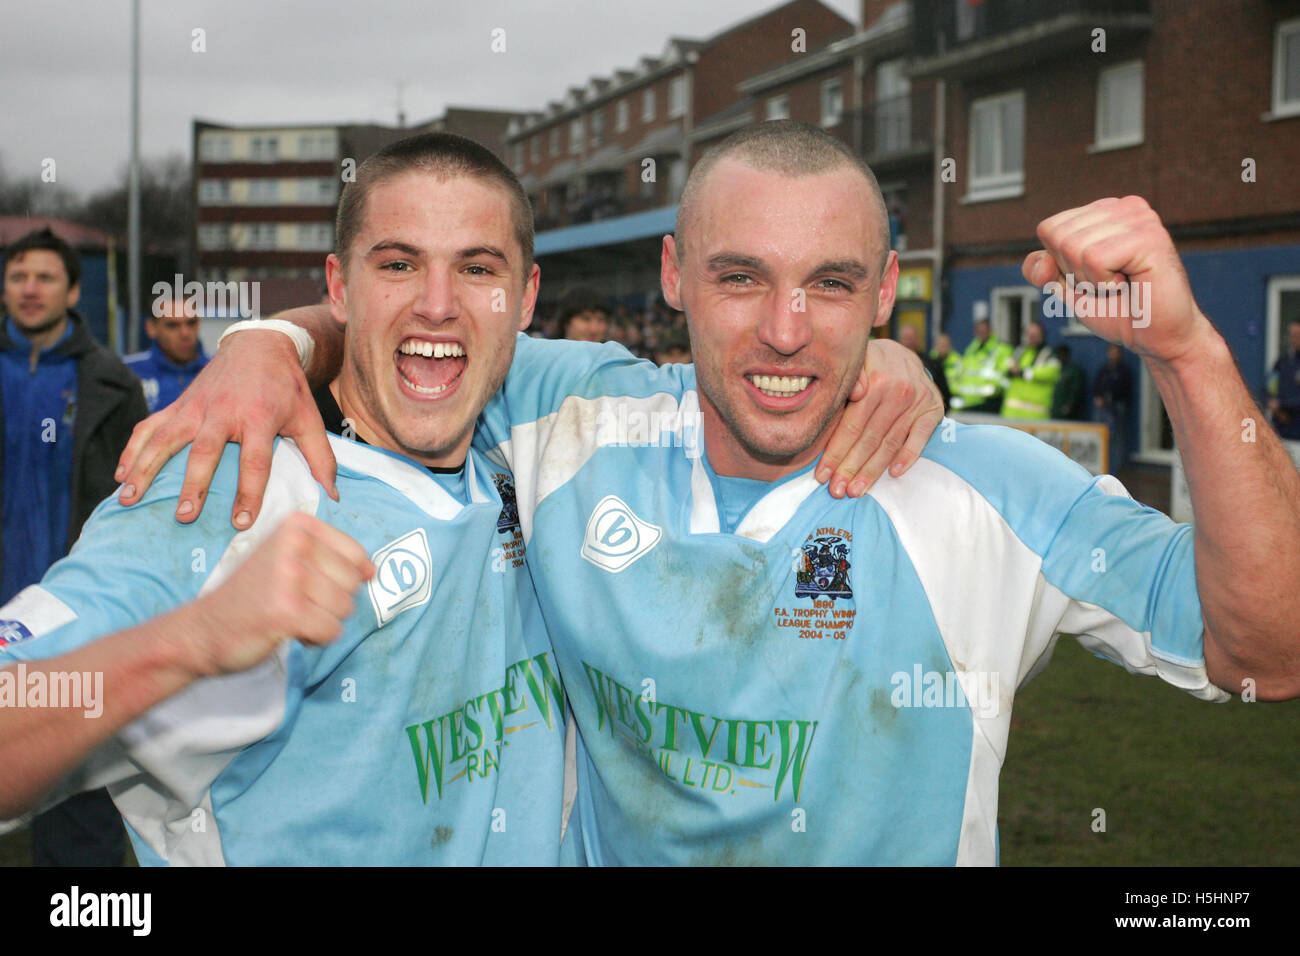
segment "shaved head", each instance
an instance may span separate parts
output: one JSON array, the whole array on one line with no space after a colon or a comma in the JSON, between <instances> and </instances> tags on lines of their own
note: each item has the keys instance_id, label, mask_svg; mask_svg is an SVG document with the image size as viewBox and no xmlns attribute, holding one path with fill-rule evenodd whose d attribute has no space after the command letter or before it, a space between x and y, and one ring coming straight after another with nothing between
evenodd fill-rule
<instances>
[{"instance_id":1,"label":"shaved head","mask_svg":"<svg viewBox=\"0 0 1300 956\"><path fill-rule=\"evenodd\" d=\"M879 259L881 272L886 267L890 245L888 213L876 179L870 167L846 145L817 126L793 120L779 120L760 123L739 131L705 153L691 171L679 202L674 233L679 257L684 253L700 197L715 166L723 159L729 159L758 170L795 178L821 174L844 168L856 169L867 182L878 222Z\"/></svg>"}]
</instances>

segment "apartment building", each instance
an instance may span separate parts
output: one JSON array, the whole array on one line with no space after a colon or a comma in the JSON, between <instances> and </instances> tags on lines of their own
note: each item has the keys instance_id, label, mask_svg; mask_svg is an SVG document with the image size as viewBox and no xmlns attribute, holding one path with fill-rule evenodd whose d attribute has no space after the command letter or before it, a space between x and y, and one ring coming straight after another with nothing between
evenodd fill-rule
<instances>
[{"instance_id":1,"label":"apartment building","mask_svg":"<svg viewBox=\"0 0 1300 956\"><path fill-rule=\"evenodd\" d=\"M933 155L954 174L936 190L944 249L942 322L960 349L970 340L972 319L988 316L998 336L1014 343L1030 318L1043 318L1052 341L1068 343L1084 369L1100 368L1105 345L1076 321L1044 313L1044 296L1020 276L1020 262L1036 246L1035 227L1042 218L1105 196L1140 194L1157 210L1178 245L1198 302L1227 339L1250 389L1260 396L1289 319L1300 318L1300 50L1300 2L1293 0L912 0L915 50L908 70L912 83L933 82L947 109ZM1131 427L1141 459L1160 463L1172 458L1172 436L1156 389L1137 361L1129 357L1138 387Z\"/></svg>"},{"instance_id":2,"label":"apartment building","mask_svg":"<svg viewBox=\"0 0 1300 956\"><path fill-rule=\"evenodd\" d=\"M344 179L357 164L389 143L417 132L443 130L475 138L503 156L503 131L518 112L452 107L438 117L407 127L360 124L233 126L196 120L193 125L194 186L197 215L194 240L199 281L259 281L261 311L266 314L288 307L319 301L324 283L324 261L333 247L335 210Z\"/></svg>"},{"instance_id":3,"label":"apartment building","mask_svg":"<svg viewBox=\"0 0 1300 956\"><path fill-rule=\"evenodd\" d=\"M507 156L533 201L538 232L537 251L549 280L543 287L544 300L558 296L570 279L593 280L615 296L632 295L657 286L658 239L673 228L675 206L693 161L709 142L750 120L737 116L738 84L757 70L773 68L853 33L854 25L818 0L792 0L701 40L670 36L657 56L643 56L636 64L570 89L544 109L511 122L506 131Z\"/></svg>"}]
</instances>

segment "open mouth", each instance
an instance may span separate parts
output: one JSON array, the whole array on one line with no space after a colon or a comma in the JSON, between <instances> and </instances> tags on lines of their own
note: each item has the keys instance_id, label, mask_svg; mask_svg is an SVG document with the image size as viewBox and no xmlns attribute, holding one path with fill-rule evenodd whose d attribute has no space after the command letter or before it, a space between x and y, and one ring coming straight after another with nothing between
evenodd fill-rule
<instances>
[{"instance_id":1,"label":"open mouth","mask_svg":"<svg viewBox=\"0 0 1300 956\"><path fill-rule=\"evenodd\" d=\"M399 345L395 359L398 375L404 385L416 394L429 396L440 395L455 387L467 364L466 352L462 344L455 342L437 342L416 338L407 338Z\"/></svg>"},{"instance_id":2,"label":"open mouth","mask_svg":"<svg viewBox=\"0 0 1300 956\"><path fill-rule=\"evenodd\" d=\"M746 379L760 392L769 397L781 399L793 398L806 390L814 379L809 376L778 376L755 374L746 374Z\"/></svg>"}]
</instances>

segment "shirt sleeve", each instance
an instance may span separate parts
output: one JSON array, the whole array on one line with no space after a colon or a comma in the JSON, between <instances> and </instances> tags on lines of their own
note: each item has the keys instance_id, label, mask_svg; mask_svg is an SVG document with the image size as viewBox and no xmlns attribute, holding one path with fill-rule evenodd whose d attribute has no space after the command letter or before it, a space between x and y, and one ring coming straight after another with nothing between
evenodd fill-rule
<instances>
[{"instance_id":1,"label":"shirt sleeve","mask_svg":"<svg viewBox=\"0 0 1300 956\"><path fill-rule=\"evenodd\" d=\"M1193 529L1133 500L1119 481L1108 475L1095 477L1040 440L1015 430L993 426L960 429L951 443L930 441L926 455L953 468L978 496L962 519L972 539L970 550L984 578L982 585L957 604L964 616L954 618L951 629L958 631L977 618L992 627L1001 618L1003 641L1008 628L1025 626L1023 650L1018 652L1017 683L1023 683L1046 666L1057 635L1074 635L1087 649L1136 673L1156 676L1204 700L1227 700L1228 694L1208 681L1203 650L1204 626L1196 579ZM1033 593L1022 612L1017 594ZM959 485L948 496L963 495Z\"/></svg>"},{"instance_id":2,"label":"shirt sleeve","mask_svg":"<svg viewBox=\"0 0 1300 956\"><path fill-rule=\"evenodd\" d=\"M113 497L98 505L69 556L52 566L40 583L24 590L0 610L0 667L59 657L115 632L130 628L185 603L221 581L284 516L286 508L272 504L249 530L236 534L229 524L239 447L228 446L200 517L186 526L173 518L187 455L176 456L160 473L140 503L125 509ZM247 672L198 681L136 719L66 779L47 805L83 789L144 786L196 807L207 787L238 749L276 730L285 713L287 647ZM86 687L94 689L94 675L83 675L83 705Z\"/></svg>"},{"instance_id":3,"label":"shirt sleeve","mask_svg":"<svg viewBox=\"0 0 1300 956\"><path fill-rule=\"evenodd\" d=\"M1086 649L1137 674L1155 676L1204 700L1224 701L1231 695L1211 684L1206 669L1203 646L1204 626L1196 579L1193 526L1176 523L1162 513L1134 501L1116 478L1105 475L1092 479L1059 520L1042 553L1041 573L1044 584L1038 596L1031 644L1041 642L1048 651L1057 634L1074 635ZM1046 654L1025 679L1046 664Z\"/></svg>"},{"instance_id":4,"label":"shirt sleeve","mask_svg":"<svg viewBox=\"0 0 1300 956\"><path fill-rule=\"evenodd\" d=\"M477 423L474 446L513 470L516 451L511 441L514 428L537 423L557 414L568 398L592 400L607 396L628 395L646 396L661 391L678 392L683 374L693 374L693 366L676 365L660 368L650 361L637 358L620 344L535 339L521 333L517 338L514 358L502 388L490 399Z\"/></svg>"}]
</instances>

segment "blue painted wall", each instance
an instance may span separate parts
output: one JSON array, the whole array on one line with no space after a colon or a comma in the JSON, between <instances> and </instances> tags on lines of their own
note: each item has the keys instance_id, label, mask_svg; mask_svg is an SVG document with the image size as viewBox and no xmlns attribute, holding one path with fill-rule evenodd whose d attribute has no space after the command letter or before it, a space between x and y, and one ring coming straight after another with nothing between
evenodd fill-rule
<instances>
[{"instance_id":1,"label":"blue painted wall","mask_svg":"<svg viewBox=\"0 0 1300 956\"><path fill-rule=\"evenodd\" d=\"M1188 253L1181 256L1199 306L1209 316L1232 350L1247 386L1256 398L1261 398L1266 381L1267 287L1270 278L1281 275L1300 275L1300 244ZM991 290L1001 286L1025 286L1018 265L987 267L955 268L948 273L948 307L944 330L951 335L956 350L964 350L973 337L973 307L978 300L991 304ZM1049 344L1069 343L1075 361L1084 368L1089 386L1088 403L1092 403L1091 382L1105 360L1106 343L1094 335L1061 335L1068 319L1043 317L1040 303L1040 317L1046 326ZM1140 361L1131 354L1125 356L1133 376L1135 396L1130 435L1136 435L1141 374Z\"/></svg>"}]
</instances>

